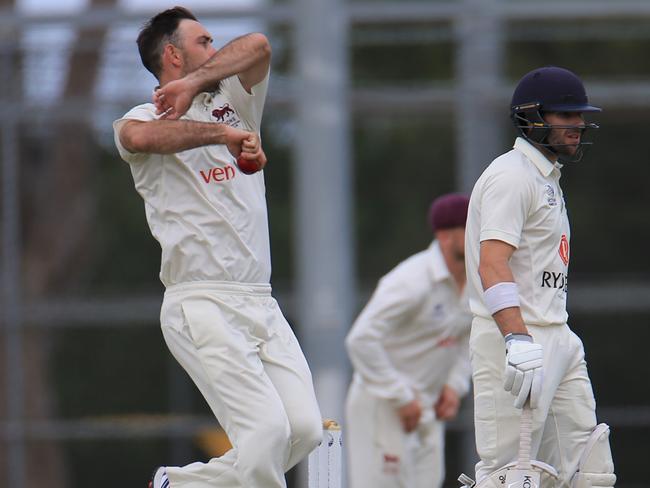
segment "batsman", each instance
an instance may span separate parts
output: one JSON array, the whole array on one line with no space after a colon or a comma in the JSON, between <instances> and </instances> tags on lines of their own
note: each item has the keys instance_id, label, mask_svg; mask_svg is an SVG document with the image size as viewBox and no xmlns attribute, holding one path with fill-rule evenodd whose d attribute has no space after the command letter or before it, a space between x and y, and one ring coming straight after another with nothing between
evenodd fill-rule
<instances>
[{"instance_id":1,"label":"batsman","mask_svg":"<svg viewBox=\"0 0 650 488\"><path fill-rule=\"evenodd\" d=\"M614 487L616 479L609 443L609 427L605 424L597 425L594 396L586 365L583 344L567 323L567 280L570 256L570 226L560 179L563 166L580 160L587 144L584 137L599 126L585 121L585 115L600 112L600 108L590 105L582 81L569 70L551 66L532 70L519 81L511 100L511 117L518 132L513 149L494 160L478 179L471 196L466 229L466 248L468 291L473 319L470 340L470 354L474 390L476 443L480 459L476 467L477 487L503 487L506 468L517 457L522 409L526 403L532 410L531 457L555 468L558 477L542 477L542 486L565 488Z\"/></svg>"}]
</instances>

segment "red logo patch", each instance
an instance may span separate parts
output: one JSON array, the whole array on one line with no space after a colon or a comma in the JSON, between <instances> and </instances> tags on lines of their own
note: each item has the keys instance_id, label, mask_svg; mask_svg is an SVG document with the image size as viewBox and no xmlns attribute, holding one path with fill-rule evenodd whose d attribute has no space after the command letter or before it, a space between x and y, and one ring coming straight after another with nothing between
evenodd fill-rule
<instances>
[{"instance_id":1,"label":"red logo patch","mask_svg":"<svg viewBox=\"0 0 650 488\"><path fill-rule=\"evenodd\" d=\"M436 346L441 348L446 347L451 347L457 344L458 340L454 337L449 337L442 339L437 342Z\"/></svg>"},{"instance_id":2,"label":"red logo patch","mask_svg":"<svg viewBox=\"0 0 650 488\"><path fill-rule=\"evenodd\" d=\"M230 113L234 114L234 110L226 103L225 105L216 109L212 111L212 115L218 120L223 122L224 121L224 117Z\"/></svg>"},{"instance_id":3,"label":"red logo patch","mask_svg":"<svg viewBox=\"0 0 650 488\"><path fill-rule=\"evenodd\" d=\"M385 453L383 456L383 473L390 475L397 475L399 472L400 458L396 455Z\"/></svg>"},{"instance_id":4,"label":"red logo patch","mask_svg":"<svg viewBox=\"0 0 650 488\"><path fill-rule=\"evenodd\" d=\"M568 265L570 252L569 251L569 243L566 235L564 233L561 238L559 248L558 250L560 257L565 265L566 266Z\"/></svg>"}]
</instances>

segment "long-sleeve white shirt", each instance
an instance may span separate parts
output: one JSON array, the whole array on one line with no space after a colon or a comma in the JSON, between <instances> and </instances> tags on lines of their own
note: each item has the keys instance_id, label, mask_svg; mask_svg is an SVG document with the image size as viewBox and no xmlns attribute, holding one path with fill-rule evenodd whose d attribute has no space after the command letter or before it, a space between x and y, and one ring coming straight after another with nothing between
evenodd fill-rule
<instances>
[{"instance_id":1,"label":"long-sleeve white shirt","mask_svg":"<svg viewBox=\"0 0 650 488\"><path fill-rule=\"evenodd\" d=\"M447 384L462 396L468 391L470 371L468 345L471 317L465 293L461 294L446 265L437 240L429 248L408 258L381 279L372 297L355 322L346 339L346 346L355 371L353 380L361 383L372 395L392 401L398 407L407 404L418 394L424 405L431 405L436 401L443 386Z\"/></svg>"}]
</instances>

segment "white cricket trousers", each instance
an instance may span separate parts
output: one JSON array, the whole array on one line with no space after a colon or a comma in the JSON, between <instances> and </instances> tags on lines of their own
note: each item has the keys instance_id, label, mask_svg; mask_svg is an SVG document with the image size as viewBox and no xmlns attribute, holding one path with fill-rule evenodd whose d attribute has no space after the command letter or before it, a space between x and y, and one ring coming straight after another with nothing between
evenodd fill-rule
<instances>
[{"instance_id":1,"label":"white cricket trousers","mask_svg":"<svg viewBox=\"0 0 650 488\"><path fill-rule=\"evenodd\" d=\"M569 488L587 440L596 425L595 402L584 356L583 344L576 334L566 324L551 326L527 326L535 342L543 345L543 384L539 407L533 410L532 458L552 465L560 473L557 488ZM505 362L505 344L496 322L476 316L473 321L470 339L470 353L474 390L476 444L480 459L476 467L476 479L479 480L508 463L516 460L519 442L519 422L521 411L513 406L514 396L503 388L503 377Z\"/></svg>"},{"instance_id":2,"label":"white cricket trousers","mask_svg":"<svg viewBox=\"0 0 650 488\"><path fill-rule=\"evenodd\" d=\"M416 430L410 433L404 432L395 406L388 401L371 394L360 383L353 381L348 393L346 404L346 421L344 431L346 438L349 483L348 488L439 488L444 480L444 424L436 419L433 414L423 417L428 419L421 423ZM434 405L430 405L431 413Z\"/></svg>"},{"instance_id":3,"label":"white cricket trousers","mask_svg":"<svg viewBox=\"0 0 650 488\"><path fill-rule=\"evenodd\" d=\"M193 380L231 441L233 448L224 455L205 463L197 462L181 467L167 467L171 488L286 488L284 473L317 446L322 436L322 422L313 387L310 370L294 334L271 294L270 285L215 282L193 282L167 287L161 311L161 322L164 338L172 354Z\"/></svg>"}]
</instances>

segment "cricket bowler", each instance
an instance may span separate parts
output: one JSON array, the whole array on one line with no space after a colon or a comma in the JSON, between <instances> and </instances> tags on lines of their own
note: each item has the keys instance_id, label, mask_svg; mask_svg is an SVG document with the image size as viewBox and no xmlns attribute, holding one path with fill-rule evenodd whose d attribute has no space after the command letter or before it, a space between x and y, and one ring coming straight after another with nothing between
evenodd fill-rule
<instances>
[{"instance_id":1,"label":"cricket bowler","mask_svg":"<svg viewBox=\"0 0 650 488\"><path fill-rule=\"evenodd\" d=\"M211 35L188 9L176 6L151 18L140 31L137 42L143 64L160 81L152 102L135 107L114 123L115 142L122 158L129 163L135 186L144 201L149 228L162 247L160 279L166 288L160 317L163 336L173 356L191 377L231 441L233 448L221 457L180 466L161 466L155 470L149 488L286 488L284 473L316 447L322 436L321 417L314 393L311 374L300 347L270 290L271 266L263 168L266 162L259 135L270 70L271 48L266 37L258 32L238 37L217 51L212 45Z\"/></svg>"}]
</instances>

